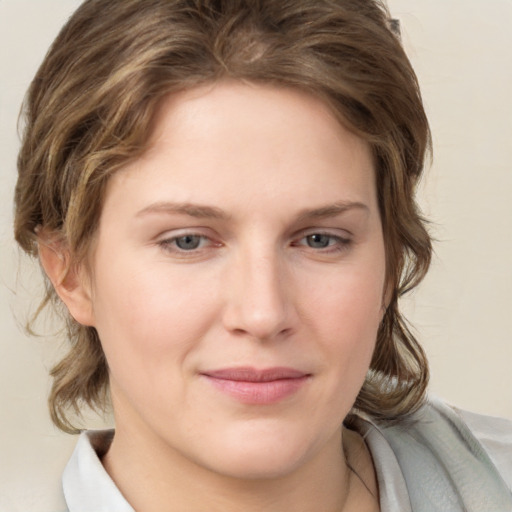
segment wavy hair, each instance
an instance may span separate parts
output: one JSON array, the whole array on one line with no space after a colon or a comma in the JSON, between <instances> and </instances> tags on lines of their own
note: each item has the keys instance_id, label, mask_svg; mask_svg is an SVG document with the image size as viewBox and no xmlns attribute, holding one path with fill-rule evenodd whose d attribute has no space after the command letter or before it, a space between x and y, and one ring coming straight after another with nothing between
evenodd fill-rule
<instances>
[{"instance_id":1,"label":"wavy hair","mask_svg":"<svg viewBox=\"0 0 512 512\"><path fill-rule=\"evenodd\" d=\"M415 74L396 34L391 30L389 14L381 0L87 0L77 9L56 38L32 82L24 103L24 134L18 161L18 180L15 193L15 238L24 250L37 258L39 228L64 239L74 262L84 261L100 217L106 185L113 173L144 152L156 110L163 99L174 92L225 78L294 87L323 100L344 125L369 143L375 162L375 175L386 250L386 272L392 295L379 331L369 373L352 409L382 420L396 420L415 410L423 401L428 378L427 358L399 312L398 299L422 280L431 262L431 241L413 195L431 146L430 132ZM84 404L101 410L108 401L108 367L96 329L80 325L65 312L70 352L50 371L53 379L49 402L52 419L61 430L77 432L71 413L79 413ZM49 281L42 306L60 302Z\"/></svg>"}]
</instances>

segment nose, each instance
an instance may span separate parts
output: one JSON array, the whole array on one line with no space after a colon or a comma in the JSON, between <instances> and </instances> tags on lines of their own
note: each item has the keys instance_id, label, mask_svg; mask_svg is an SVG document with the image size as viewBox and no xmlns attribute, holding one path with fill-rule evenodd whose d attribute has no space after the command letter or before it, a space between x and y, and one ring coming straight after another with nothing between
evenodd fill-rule
<instances>
[{"instance_id":1,"label":"nose","mask_svg":"<svg viewBox=\"0 0 512 512\"><path fill-rule=\"evenodd\" d=\"M269 340L287 336L295 330L296 314L293 305L292 294L286 266L275 251L262 249L252 251L248 249L235 258L235 263L227 270L228 276L225 281L226 299L223 315L224 327L229 331L238 335L244 335L257 340Z\"/></svg>"}]
</instances>

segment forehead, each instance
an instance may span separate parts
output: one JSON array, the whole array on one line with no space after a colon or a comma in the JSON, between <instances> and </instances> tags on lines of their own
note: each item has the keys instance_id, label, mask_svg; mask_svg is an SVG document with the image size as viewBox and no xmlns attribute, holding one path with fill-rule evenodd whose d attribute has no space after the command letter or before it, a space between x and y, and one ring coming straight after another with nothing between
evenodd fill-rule
<instances>
[{"instance_id":1,"label":"forehead","mask_svg":"<svg viewBox=\"0 0 512 512\"><path fill-rule=\"evenodd\" d=\"M351 147L356 151L361 149L368 150L367 145L361 138L351 132L331 108L319 98L302 90L282 85L274 85L232 80L223 80L194 87L165 97L158 107L154 116L153 127L148 146L148 153L169 143L171 133L176 143L181 134L187 139L193 136L205 143L217 143L222 138L248 144L255 144L261 140L268 146L269 136L275 137L275 146L285 143L289 135L309 141L307 147L325 140L324 150L329 153L328 144L341 139L345 143L349 138Z\"/></svg>"},{"instance_id":2,"label":"forehead","mask_svg":"<svg viewBox=\"0 0 512 512\"><path fill-rule=\"evenodd\" d=\"M225 81L201 86L169 96L160 105L155 117L147 151L112 178L109 189L132 186L132 199L137 202L164 200L229 203L230 199L244 197L248 201L279 201L290 195L323 203L330 201L372 199L374 195L374 186L372 157L367 143L343 126L323 101L296 89L257 84Z\"/></svg>"}]
</instances>

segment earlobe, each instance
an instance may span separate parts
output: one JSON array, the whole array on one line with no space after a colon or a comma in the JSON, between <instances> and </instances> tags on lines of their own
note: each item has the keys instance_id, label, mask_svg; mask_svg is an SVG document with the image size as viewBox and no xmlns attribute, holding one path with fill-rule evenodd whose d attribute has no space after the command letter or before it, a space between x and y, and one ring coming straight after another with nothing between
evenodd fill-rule
<instances>
[{"instance_id":1,"label":"earlobe","mask_svg":"<svg viewBox=\"0 0 512 512\"><path fill-rule=\"evenodd\" d=\"M38 249L40 261L57 294L64 303L72 317L78 322L83 325L90 326L94 326L93 312L91 296L91 289L89 280L85 274L83 267L72 264L69 250L65 247L65 243L54 238L46 237L39 237L38 244Z\"/></svg>"}]
</instances>

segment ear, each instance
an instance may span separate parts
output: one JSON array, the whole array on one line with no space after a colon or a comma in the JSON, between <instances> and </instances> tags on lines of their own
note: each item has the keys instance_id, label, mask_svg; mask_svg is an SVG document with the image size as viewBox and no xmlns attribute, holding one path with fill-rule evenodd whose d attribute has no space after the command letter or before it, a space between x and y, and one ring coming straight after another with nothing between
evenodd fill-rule
<instances>
[{"instance_id":1,"label":"ear","mask_svg":"<svg viewBox=\"0 0 512 512\"><path fill-rule=\"evenodd\" d=\"M65 243L57 237L53 237L40 234L38 241L38 249L40 261L57 294L64 303L72 317L81 324L87 326L94 326L94 317L93 312L90 280L83 266L73 264L70 252Z\"/></svg>"}]
</instances>

